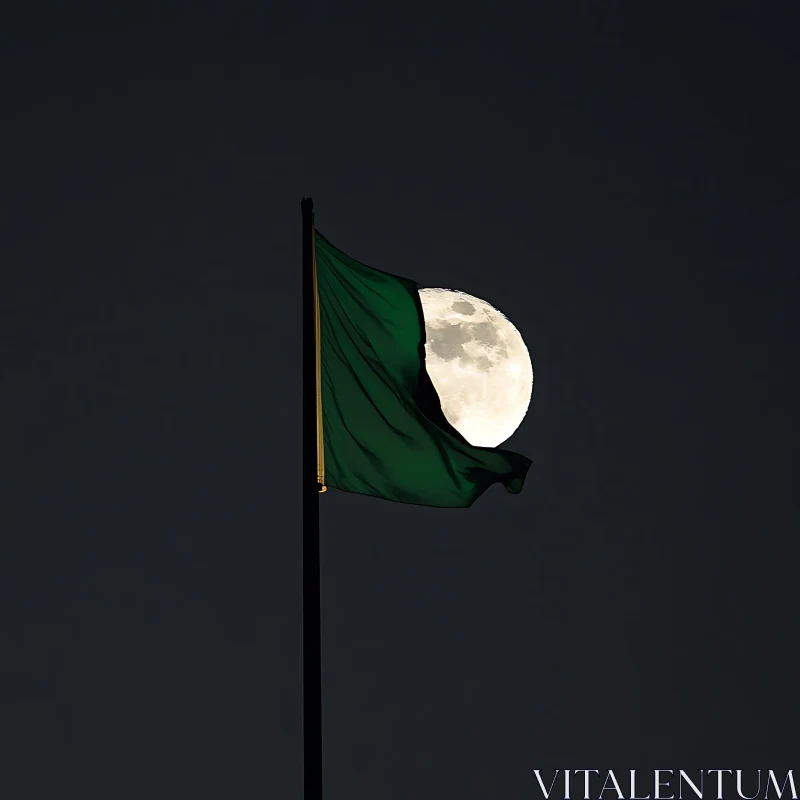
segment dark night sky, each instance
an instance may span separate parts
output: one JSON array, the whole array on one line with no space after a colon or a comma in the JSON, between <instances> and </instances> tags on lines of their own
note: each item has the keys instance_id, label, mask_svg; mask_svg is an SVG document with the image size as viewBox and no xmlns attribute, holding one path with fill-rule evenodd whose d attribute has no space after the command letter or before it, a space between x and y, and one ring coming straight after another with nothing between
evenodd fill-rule
<instances>
[{"instance_id":1,"label":"dark night sky","mask_svg":"<svg viewBox=\"0 0 800 800\"><path fill-rule=\"evenodd\" d=\"M467 512L416 508L331 491L322 498L323 635L327 799L531 798L538 794L530 768L800 768L796 756L797 679L795 498L798 218L798 14L779 4L530 3L522 4L195 4L30 4L3 25L2 170L2 474L0 795L11 800L48 797L106 799L301 798L300 198L314 196L319 230L358 260L429 285L455 287L491 301L515 322L530 348L538 376L531 412L507 446L534 459L525 491L514 497L495 487Z\"/></svg>"}]
</instances>

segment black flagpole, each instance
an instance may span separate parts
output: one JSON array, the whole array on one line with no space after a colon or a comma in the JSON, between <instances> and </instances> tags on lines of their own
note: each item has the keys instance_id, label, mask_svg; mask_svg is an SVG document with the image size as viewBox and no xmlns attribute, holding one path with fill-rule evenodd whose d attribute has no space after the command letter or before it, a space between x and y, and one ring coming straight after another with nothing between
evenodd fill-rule
<instances>
[{"instance_id":1,"label":"black flagpole","mask_svg":"<svg viewBox=\"0 0 800 800\"><path fill-rule=\"evenodd\" d=\"M301 204L302 217L303 331L303 456L302 472L303 490L303 668L304 746L304 800L322 800L322 719L319 515L319 492L317 454L317 404L316 381L317 376L316 317L314 267L314 223L313 202L312 198L303 198Z\"/></svg>"}]
</instances>

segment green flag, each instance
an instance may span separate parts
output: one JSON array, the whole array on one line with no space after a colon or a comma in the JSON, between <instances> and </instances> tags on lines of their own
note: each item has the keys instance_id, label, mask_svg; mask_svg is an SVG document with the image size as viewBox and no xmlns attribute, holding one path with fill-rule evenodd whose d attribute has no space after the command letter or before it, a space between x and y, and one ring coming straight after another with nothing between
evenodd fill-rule
<instances>
[{"instance_id":1,"label":"green flag","mask_svg":"<svg viewBox=\"0 0 800 800\"><path fill-rule=\"evenodd\" d=\"M324 481L327 486L401 502L440 507L468 507L492 484L501 482L511 494L520 492L531 461L525 457L505 450L472 446L446 420L437 394L425 368L425 325L417 283L363 265L332 246L321 234L315 232L315 243L319 314L322 424L324 445Z\"/></svg>"}]
</instances>

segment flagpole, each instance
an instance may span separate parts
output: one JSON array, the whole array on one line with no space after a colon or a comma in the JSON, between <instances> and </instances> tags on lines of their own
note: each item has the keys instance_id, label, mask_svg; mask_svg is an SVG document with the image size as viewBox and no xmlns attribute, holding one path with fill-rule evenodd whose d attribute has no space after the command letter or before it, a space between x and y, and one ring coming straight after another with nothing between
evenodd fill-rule
<instances>
[{"instance_id":1,"label":"flagpole","mask_svg":"<svg viewBox=\"0 0 800 800\"><path fill-rule=\"evenodd\" d=\"M314 260L314 222L313 199L303 198L301 204L302 219L303 389L302 413L303 417L302 472L303 514L303 685L304 731L304 800L322 800L322 719L319 512L319 496L321 487L319 479L318 400L318 347L317 338L318 318L315 265Z\"/></svg>"}]
</instances>

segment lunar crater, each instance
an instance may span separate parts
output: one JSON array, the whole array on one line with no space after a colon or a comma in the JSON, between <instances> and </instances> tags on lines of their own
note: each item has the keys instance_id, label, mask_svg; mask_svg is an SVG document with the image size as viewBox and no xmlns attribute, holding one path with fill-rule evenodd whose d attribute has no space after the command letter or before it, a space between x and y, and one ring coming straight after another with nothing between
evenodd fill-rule
<instances>
[{"instance_id":1,"label":"lunar crater","mask_svg":"<svg viewBox=\"0 0 800 800\"><path fill-rule=\"evenodd\" d=\"M426 336L429 347L438 357L446 361L461 358L464 354L463 345L471 339L464 326L457 324L433 324L428 326L426 318Z\"/></svg>"},{"instance_id":2,"label":"lunar crater","mask_svg":"<svg viewBox=\"0 0 800 800\"><path fill-rule=\"evenodd\" d=\"M463 300L459 300L452 304L451 308L458 313L466 315L470 315L474 314L475 310L473 306L468 302Z\"/></svg>"},{"instance_id":3,"label":"lunar crater","mask_svg":"<svg viewBox=\"0 0 800 800\"><path fill-rule=\"evenodd\" d=\"M474 363L484 370L492 369L495 364L508 358L509 350L505 343L500 340L500 333L489 323L433 323L429 326L426 321L426 336L431 351L444 361L458 360L462 368ZM471 343L477 343L478 347L467 347Z\"/></svg>"}]
</instances>

